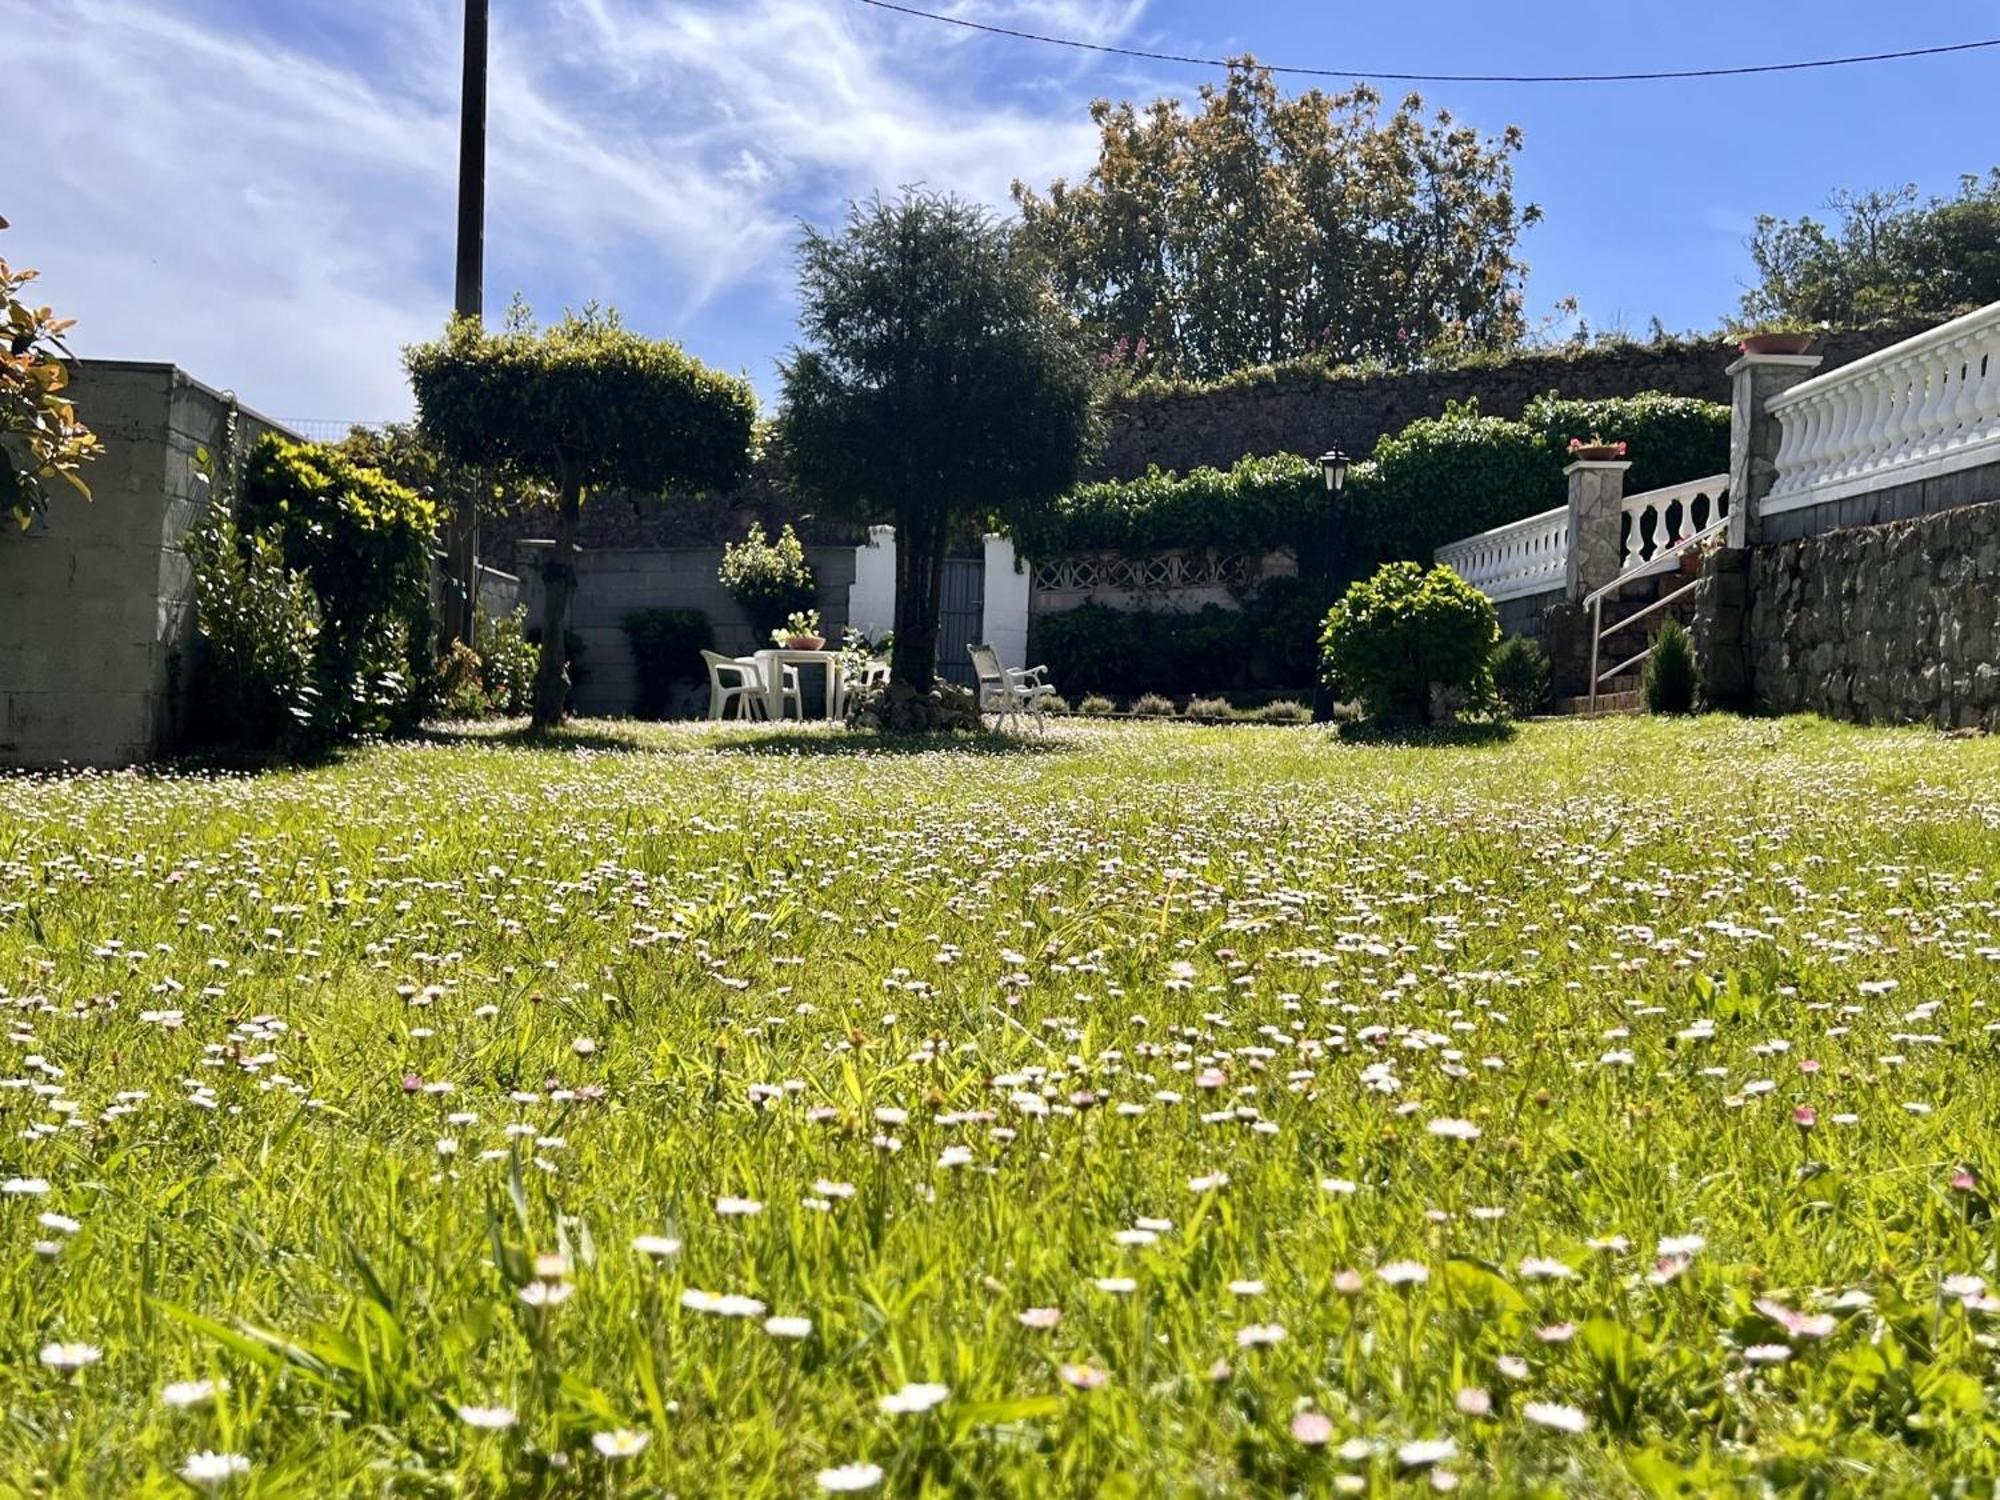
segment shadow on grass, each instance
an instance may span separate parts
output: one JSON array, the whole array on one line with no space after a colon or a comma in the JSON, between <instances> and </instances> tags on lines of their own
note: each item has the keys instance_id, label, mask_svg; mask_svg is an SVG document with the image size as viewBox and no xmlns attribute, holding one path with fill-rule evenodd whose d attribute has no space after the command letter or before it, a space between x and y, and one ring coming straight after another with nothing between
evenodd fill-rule
<instances>
[{"instance_id":1,"label":"shadow on grass","mask_svg":"<svg viewBox=\"0 0 2000 1500\"><path fill-rule=\"evenodd\" d=\"M1337 736L1343 743L1394 748L1433 749L1467 748L1505 744L1516 738L1517 729L1511 722L1490 720L1436 724L1391 723L1362 720L1339 725Z\"/></svg>"},{"instance_id":2,"label":"shadow on grass","mask_svg":"<svg viewBox=\"0 0 2000 1500\"><path fill-rule=\"evenodd\" d=\"M438 746L533 751L577 750L616 753L655 753L675 747L649 742L637 736L566 726L546 731L521 725L497 730L429 726L407 738L411 741Z\"/></svg>"},{"instance_id":3,"label":"shadow on grass","mask_svg":"<svg viewBox=\"0 0 2000 1500\"><path fill-rule=\"evenodd\" d=\"M722 755L779 756L901 756L943 751L973 756L1002 757L1060 753L1069 747L1057 739L988 733L946 733L896 734L877 731L849 730L829 733L779 732L749 737L718 740L702 746L708 753Z\"/></svg>"},{"instance_id":4,"label":"shadow on grass","mask_svg":"<svg viewBox=\"0 0 2000 1500\"><path fill-rule=\"evenodd\" d=\"M655 739L596 728L564 727L551 731L536 731L524 725L495 730L430 727L410 738L430 745L520 751L584 751L604 753L679 755L727 755L783 757L899 756L947 750L975 756L1009 756L1054 753L1067 748L1059 739L981 733L898 734L840 729L771 729L763 732L740 727L723 734L686 733L699 721L675 721L683 732Z\"/></svg>"}]
</instances>

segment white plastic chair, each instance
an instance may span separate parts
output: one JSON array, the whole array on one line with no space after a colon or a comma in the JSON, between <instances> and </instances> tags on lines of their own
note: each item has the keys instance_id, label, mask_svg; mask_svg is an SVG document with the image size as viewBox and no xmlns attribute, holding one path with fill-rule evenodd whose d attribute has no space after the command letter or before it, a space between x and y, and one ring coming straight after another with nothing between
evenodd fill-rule
<instances>
[{"instance_id":1,"label":"white plastic chair","mask_svg":"<svg viewBox=\"0 0 2000 1500\"><path fill-rule=\"evenodd\" d=\"M995 728L1011 719L1017 727L1022 713L1032 716L1039 732L1046 732L1044 714L1046 701L1057 693L1055 687L1045 680L1046 665L1027 669L1010 669L1003 666L994 647L983 645L968 645L976 681L980 714L995 714Z\"/></svg>"},{"instance_id":2,"label":"white plastic chair","mask_svg":"<svg viewBox=\"0 0 2000 1500\"><path fill-rule=\"evenodd\" d=\"M802 722L805 717L802 691L797 667L779 662L780 680L776 695L771 692L767 674L767 664L757 655L734 659L737 664L747 669L756 679L763 694L763 711L766 718L771 718L774 705L777 719L784 720L788 708L794 718Z\"/></svg>"},{"instance_id":3,"label":"white plastic chair","mask_svg":"<svg viewBox=\"0 0 2000 1500\"><path fill-rule=\"evenodd\" d=\"M704 649L701 654L708 668L711 688L709 711L710 721L727 719L731 706L736 707L738 718L745 720L767 720L769 716L768 694L761 669L754 657L735 659ZM799 696L795 671L787 668L783 701L796 702Z\"/></svg>"}]
</instances>

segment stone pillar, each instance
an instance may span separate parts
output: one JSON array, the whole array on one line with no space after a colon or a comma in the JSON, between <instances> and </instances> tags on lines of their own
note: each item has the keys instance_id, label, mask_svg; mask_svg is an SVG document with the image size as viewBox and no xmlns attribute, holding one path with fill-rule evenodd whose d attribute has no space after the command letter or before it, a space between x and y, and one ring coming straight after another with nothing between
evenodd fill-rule
<instances>
[{"instance_id":1,"label":"stone pillar","mask_svg":"<svg viewBox=\"0 0 2000 1500\"><path fill-rule=\"evenodd\" d=\"M1727 368L1732 382L1728 547L1741 549L1760 541L1759 505L1774 483L1780 428L1778 420L1766 410L1768 400L1809 378L1823 362L1819 355L1744 354Z\"/></svg>"},{"instance_id":2,"label":"stone pillar","mask_svg":"<svg viewBox=\"0 0 2000 1500\"><path fill-rule=\"evenodd\" d=\"M1019 562L1011 538L992 532L983 537L984 554L982 631L985 643L993 646L1003 664L1016 667L1026 666L1031 576Z\"/></svg>"},{"instance_id":3,"label":"stone pillar","mask_svg":"<svg viewBox=\"0 0 2000 1500\"><path fill-rule=\"evenodd\" d=\"M1568 482L1568 545L1565 598L1573 603L1613 580L1623 568L1622 524L1625 475L1630 461L1578 460L1564 469Z\"/></svg>"},{"instance_id":4,"label":"stone pillar","mask_svg":"<svg viewBox=\"0 0 2000 1500\"><path fill-rule=\"evenodd\" d=\"M896 611L896 539L894 526L870 526L868 543L856 549L856 567L854 580L849 587L848 623L871 639L877 639L893 630Z\"/></svg>"}]
</instances>

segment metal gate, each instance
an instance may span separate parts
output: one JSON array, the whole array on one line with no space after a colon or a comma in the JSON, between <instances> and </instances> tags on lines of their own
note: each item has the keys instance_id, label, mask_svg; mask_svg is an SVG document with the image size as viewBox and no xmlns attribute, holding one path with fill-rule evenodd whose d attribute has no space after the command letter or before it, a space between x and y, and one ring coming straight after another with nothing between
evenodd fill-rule
<instances>
[{"instance_id":1,"label":"metal gate","mask_svg":"<svg viewBox=\"0 0 2000 1500\"><path fill-rule=\"evenodd\" d=\"M944 564L937 654L939 675L960 685L973 686L974 680L967 645L982 643L984 561L978 558L947 558Z\"/></svg>"}]
</instances>

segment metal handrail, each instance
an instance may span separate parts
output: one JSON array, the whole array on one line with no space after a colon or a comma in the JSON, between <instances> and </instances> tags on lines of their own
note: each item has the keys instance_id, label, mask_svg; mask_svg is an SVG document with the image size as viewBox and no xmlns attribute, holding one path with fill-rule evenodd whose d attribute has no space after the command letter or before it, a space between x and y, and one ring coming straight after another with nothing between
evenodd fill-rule
<instances>
[{"instance_id":1,"label":"metal handrail","mask_svg":"<svg viewBox=\"0 0 2000 1500\"><path fill-rule=\"evenodd\" d=\"M1604 673L1599 673L1600 653L1604 635L1602 612L1604 600L1628 583L1663 572L1687 550L1724 531L1728 525L1728 517L1721 517L1706 527L1658 553L1654 557L1625 570L1607 584L1585 596L1584 603L1590 608L1592 620L1588 710L1595 712L1600 685L1647 659L1653 650L1651 645L1635 657ZM1617 622L1617 629L1641 620L1690 593L1700 583L1698 578Z\"/></svg>"},{"instance_id":2,"label":"metal handrail","mask_svg":"<svg viewBox=\"0 0 2000 1500\"><path fill-rule=\"evenodd\" d=\"M1719 518L1700 530L1658 552L1651 558L1631 566L1605 585L1585 596L1583 603L1587 605L1595 604L1631 581L1669 570L1664 565L1675 560L1687 549L1722 533L1727 528L1729 517Z\"/></svg>"}]
</instances>

